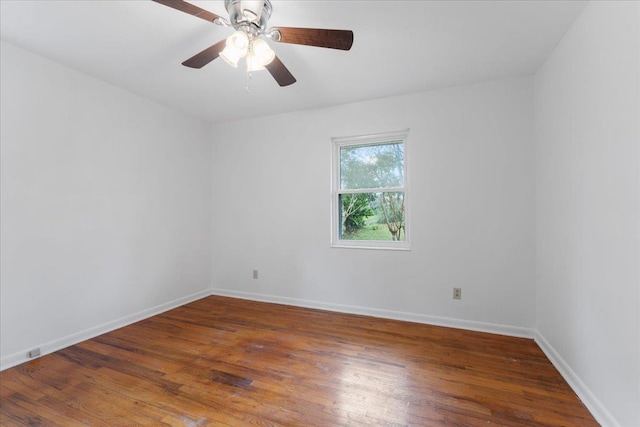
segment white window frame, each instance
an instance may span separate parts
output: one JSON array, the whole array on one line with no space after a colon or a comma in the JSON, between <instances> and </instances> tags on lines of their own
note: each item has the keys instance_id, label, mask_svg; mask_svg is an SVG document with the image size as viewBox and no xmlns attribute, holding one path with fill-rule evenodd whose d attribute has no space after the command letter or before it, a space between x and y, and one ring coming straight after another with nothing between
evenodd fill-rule
<instances>
[{"instance_id":1,"label":"white window frame","mask_svg":"<svg viewBox=\"0 0 640 427\"><path fill-rule=\"evenodd\" d=\"M386 250L410 250L409 200L408 179L408 146L407 142L409 129L404 130L373 134L332 138L332 185L331 208L331 246L337 248L381 249ZM340 194L362 193L362 190L340 190L340 149L346 146L371 145L397 142L402 141L404 158L403 165L404 187L366 189L366 192L404 192L404 229L405 241L353 240L340 239L340 227L342 227L342 220L339 216L339 198Z\"/></svg>"}]
</instances>

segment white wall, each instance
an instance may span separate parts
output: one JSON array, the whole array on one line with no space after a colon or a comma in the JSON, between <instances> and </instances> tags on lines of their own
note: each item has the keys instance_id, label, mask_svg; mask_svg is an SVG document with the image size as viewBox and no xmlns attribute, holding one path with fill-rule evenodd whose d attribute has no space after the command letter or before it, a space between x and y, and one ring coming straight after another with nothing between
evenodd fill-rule
<instances>
[{"instance_id":1,"label":"white wall","mask_svg":"<svg viewBox=\"0 0 640 427\"><path fill-rule=\"evenodd\" d=\"M537 324L539 339L603 425L640 426L640 336L639 274L640 210L639 156L640 2L591 2L535 76L537 220Z\"/></svg>"},{"instance_id":2,"label":"white wall","mask_svg":"<svg viewBox=\"0 0 640 427\"><path fill-rule=\"evenodd\" d=\"M534 258L535 254L534 211L533 90L532 77L512 79L230 123L214 126L214 228L213 285L219 293L435 322L451 323L456 318L464 326L530 336L534 321ZM331 137L392 131L410 128L408 141L412 250L408 252L330 248L330 181ZM453 286L463 288L463 300L452 301ZM252 280L252 269L259 269L259 280Z\"/></svg>"},{"instance_id":3,"label":"white wall","mask_svg":"<svg viewBox=\"0 0 640 427\"><path fill-rule=\"evenodd\" d=\"M40 345L44 352L208 293L213 281L214 292L524 335L532 332L603 425L640 426L640 105L640 4L591 2L534 78L517 78L213 126L211 137L207 125L7 44L1 43L1 175L0 366L21 362L27 350ZM412 251L404 252L330 248L330 137L400 130L408 127ZM464 288L462 302L450 299L453 286ZM259 269L260 280L251 280L251 269Z\"/></svg>"},{"instance_id":4,"label":"white wall","mask_svg":"<svg viewBox=\"0 0 640 427\"><path fill-rule=\"evenodd\" d=\"M3 367L24 361L26 352L37 345L47 352L170 305L210 288L211 227L211 150L208 125L114 87L2 42L1 51L1 280L0 292L1 360Z\"/></svg>"}]
</instances>

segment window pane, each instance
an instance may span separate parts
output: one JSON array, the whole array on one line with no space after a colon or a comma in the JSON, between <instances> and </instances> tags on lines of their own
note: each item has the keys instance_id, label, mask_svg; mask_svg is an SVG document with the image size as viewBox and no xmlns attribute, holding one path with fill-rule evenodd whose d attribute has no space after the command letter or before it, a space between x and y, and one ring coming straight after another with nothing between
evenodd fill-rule
<instances>
[{"instance_id":1,"label":"window pane","mask_svg":"<svg viewBox=\"0 0 640 427\"><path fill-rule=\"evenodd\" d=\"M405 241L404 204L404 192L384 192L380 193L370 193L340 194L339 203L341 223L339 233L339 239L344 240L398 241Z\"/></svg>"},{"instance_id":2,"label":"window pane","mask_svg":"<svg viewBox=\"0 0 640 427\"><path fill-rule=\"evenodd\" d=\"M366 145L344 146L340 148L340 189L355 189L403 187L404 183L403 169L404 161L404 149L402 141L382 144Z\"/></svg>"}]
</instances>

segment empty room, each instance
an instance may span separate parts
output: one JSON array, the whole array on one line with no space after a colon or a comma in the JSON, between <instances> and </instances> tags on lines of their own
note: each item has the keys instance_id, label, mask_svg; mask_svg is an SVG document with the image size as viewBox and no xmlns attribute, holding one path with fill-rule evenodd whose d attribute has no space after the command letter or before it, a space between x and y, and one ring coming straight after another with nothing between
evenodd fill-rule
<instances>
[{"instance_id":1,"label":"empty room","mask_svg":"<svg viewBox=\"0 0 640 427\"><path fill-rule=\"evenodd\" d=\"M0 0L0 426L589 426L640 427L640 1L461 1L127 0L60 1Z\"/></svg>"}]
</instances>

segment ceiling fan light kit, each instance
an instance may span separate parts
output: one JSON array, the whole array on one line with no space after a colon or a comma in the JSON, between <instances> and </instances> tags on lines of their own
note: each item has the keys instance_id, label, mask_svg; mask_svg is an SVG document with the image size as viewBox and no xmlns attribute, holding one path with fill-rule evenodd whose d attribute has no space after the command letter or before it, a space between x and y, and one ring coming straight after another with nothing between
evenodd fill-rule
<instances>
[{"instance_id":1,"label":"ceiling fan light kit","mask_svg":"<svg viewBox=\"0 0 640 427\"><path fill-rule=\"evenodd\" d=\"M225 0L225 7L229 15L229 20L200 8L183 0L152 0L154 1L200 18L227 27L233 27L236 31L230 36L183 62L186 67L201 68L219 57L236 69L241 58L245 59L248 75L255 71L267 69L280 86L287 86L297 81L277 56L262 36L276 42L313 46L349 51L353 43L353 32L349 30L337 30L287 27L278 27L267 29L267 23L273 10L270 0Z\"/></svg>"},{"instance_id":2,"label":"ceiling fan light kit","mask_svg":"<svg viewBox=\"0 0 640 427\"><path fill-rule=\"evenodd\" d=\"M231 36L226 39L226 44L224 50L220 53L220 57L236 69L240 59L245 58L247 65L247 70L250 72L266 69L264 67L273 61L275 57L275 52L268 46L267 42L262 39L253 37L253 36L242 31L236 31Z\"/></svg>"}]
</instances>

